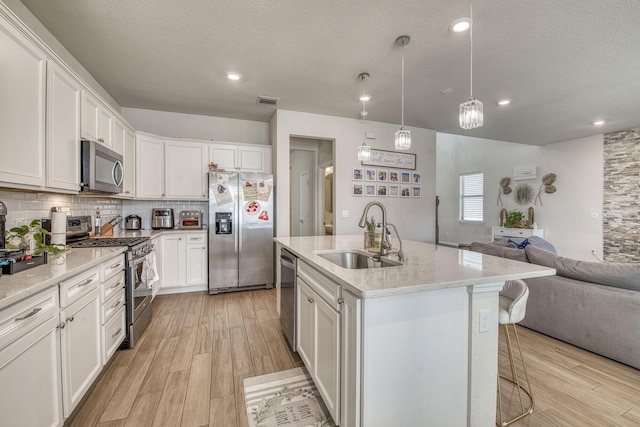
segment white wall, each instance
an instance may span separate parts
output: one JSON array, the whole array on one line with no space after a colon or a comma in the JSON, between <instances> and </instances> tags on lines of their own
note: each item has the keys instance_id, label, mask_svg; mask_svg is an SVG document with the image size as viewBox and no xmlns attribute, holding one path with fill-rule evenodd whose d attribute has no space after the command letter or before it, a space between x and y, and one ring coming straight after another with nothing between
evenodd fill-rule
<instances>
[{"instance_id":1,"label":"white wall","mask_svg":"<svg viewBox=\"0 0 640 427\"><path fill-rule=\"evenodd\" d=\"M436 166L436 136L435 131L417 128L409 128L412 133L412 147L409 152L417 154L417 171L422 172L422 198L391 198L355 197L351 196L352 182L352 167L362 167L357 159L357 148L363 141L365 132L375 132L377 139L366 142L374 148L393 151L394 134L400 125L372 122L367 122L365 126L360 120L289 111L285 110L278 110L270 122L271 126L274 163L274 174L276 182L276 236L289 236L289 154L290 138L294 136L335 140L334 152L335 206L335 235L359 234L364 231L357 224L367 202L378 200L386 206L389 221L397 225L401 238L429 242L435 241L435 188ZM381 218L380 211L375 207L369 212L377 218ZM348 211L348 217L342 217L342 211Z\"/></svg>"},{"instance_id":2,"label":"white wall","mask_svg":"<svg viewBox=\"0 0 640 427\"><path fill-rule=\"evenodd\" d=\"M537 195L543 174L552 172L557 174L556 186L558 191L553 194L542 194L542 205L532 203L527 206L518 205L513 198L513 194L501 196L506 210L518 209L526 213L528 206L534 206L535 220L545 231L545 239L551 242L561 255L586 260L594 260L590 250L595 248L600 257L602 253L603 146L603 135L540 146L533 146L447 134L437 133L437 193L440 198L439 214L440 238L441 242L462 243L491 240L491 226L498 225L498 216L501 208L497 202L499 182L502 177L511 177L514 166L537 165L537 176L535 180L511 181L512 190L520 183L528 183ZM468 172L484 172L485 187L484 224L459 223L458 219L459 175ZM597 213L598 219L591 219L591 213Z\"/></svg>"},{"instance_id":3,"label":"white wall","mask_svg":"<svg viewBox=\"0 0 640 427\"><path fill-rule=\"evenodd\" d=\"M265 122L188 114L131 108L123 107L121 111L124 117L133 125L136 130L147 132L166 137L175 137L218 141L260 144L269 145L269 124Z\"/></svg>"}]
</instances>

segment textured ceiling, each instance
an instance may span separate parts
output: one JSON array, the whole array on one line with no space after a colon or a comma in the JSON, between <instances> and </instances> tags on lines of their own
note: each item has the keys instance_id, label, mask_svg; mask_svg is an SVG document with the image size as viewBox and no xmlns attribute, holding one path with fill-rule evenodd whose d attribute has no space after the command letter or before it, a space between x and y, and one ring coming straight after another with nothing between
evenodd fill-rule
<instances>
[{"instance_id":1,"label":"textured ceiling","mask_svg":"<svg viewBox=\"0 0 640 427\"><path fill-rule=\"evenodd\" d=\"M357 99L363 88L357 74L364 71L371 73L365 87L373 96L367 107L370 120L400 124L401 51L405 51L405 124L450 133L538 145L639 126L640 115L640 0L475 0L474 5L474 96L484 103L485 126L465 132L457 124L458 106L469 97L469 35L452 33L447 28L452 20L469 15L469 2L456 0L233 0L139 0L135 1L97 0L68 1L54 0L21 0L25 5L122 106L262 121L268 121L276 107L256 104L258 94L281 98L277 108L346 117L358 118L361 105ZM396 36L408 34L412 42L403 49L395 45ZM244 78L236 83L225 79L226 71L239 71ZM500 108L496 103L501 98L513 99L512 105ZM599 129L589 124L597 118L608 122ZM447 88L453 89L448 95L440 93Z\"/></svg>"}]
</instances>

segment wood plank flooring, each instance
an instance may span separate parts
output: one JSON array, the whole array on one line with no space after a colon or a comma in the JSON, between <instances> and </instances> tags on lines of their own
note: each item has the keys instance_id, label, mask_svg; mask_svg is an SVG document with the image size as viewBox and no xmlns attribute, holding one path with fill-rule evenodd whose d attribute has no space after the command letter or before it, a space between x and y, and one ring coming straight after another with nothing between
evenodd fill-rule
<instances>
[{"instance_id":1,"label":"wood plank flooring","mask_svg":"<svg viewBox=\"0 0 640 427\"><path fill-rule=\"evenodd\" d=\"M98 426L103 427L142 426L247 427L242 385L244 378L303 366L298 355L290 351L283 336L276 310L276 290L272 289L221 294L212 296L202 292L158 296L154 301L154 318L134 349L117 352L113 361L66 425L76 427ZM534 414L512 425L521 426L640 426L640 371L617 363L523 328L518 328L536 403ZM501 336L500 349L500 370L506 367L506 350Z\"/></svg>"}]
</instances>

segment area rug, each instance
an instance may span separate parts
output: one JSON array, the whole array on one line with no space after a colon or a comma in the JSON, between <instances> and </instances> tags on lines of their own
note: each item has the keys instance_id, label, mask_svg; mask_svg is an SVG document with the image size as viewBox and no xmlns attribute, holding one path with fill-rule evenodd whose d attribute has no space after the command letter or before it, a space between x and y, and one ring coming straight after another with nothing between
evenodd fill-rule
<instances>
[{"instance_id":1,"label":"area rug","mask_svg":"<svg viewBox=\"0 0 640 427\"><path fill-rule=\"evenodd\" d=\"M305 368L295 368L290 370L244 379L244 393L249 427L334 427L335 425L313 382Z\"/></svg>"}]
</instances>

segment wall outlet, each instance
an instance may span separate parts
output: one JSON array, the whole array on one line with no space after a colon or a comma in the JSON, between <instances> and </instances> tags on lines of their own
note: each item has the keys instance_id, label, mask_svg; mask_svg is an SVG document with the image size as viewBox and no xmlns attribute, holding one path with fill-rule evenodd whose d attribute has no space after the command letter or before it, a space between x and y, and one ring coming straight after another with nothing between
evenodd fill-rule
<instances>
[{"instance_id":1,"label":"wall outlet","mask_svg":"<svg viewBox=\"0 0 640 427\"><path fill-rule=\"evenodd\" d=\"M349 211L347 210L342 210L341 215L342 218L348 218L349 216Z\"/></svg>"},{"instance_id":2,"label":"wall outlet","mask_svg":"<svg viewBox=\"0 0 640 427\"><path fill-rule=\"evenodd\" d=\"M592 219L598 219L599 215L597 212L591 212L590 217Z\"/></svg>"},{"instance_id":3,"label":"wall outlet","mask_svg":"<svg viewBox=\"0 0 640 427\"><path fill-rule=\"evenodd\" d=\"M486 309L484 310L480 310L479 315L479 332L482 333L489 332L490 326L489 328L490 318L490 310Z\"/></svg>"}]
</instances>

